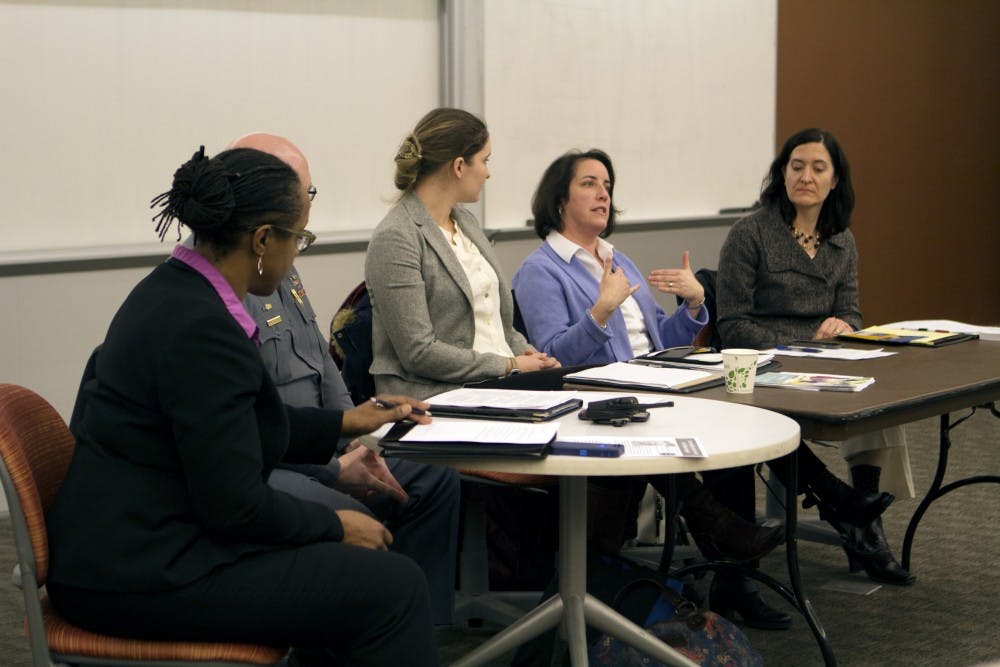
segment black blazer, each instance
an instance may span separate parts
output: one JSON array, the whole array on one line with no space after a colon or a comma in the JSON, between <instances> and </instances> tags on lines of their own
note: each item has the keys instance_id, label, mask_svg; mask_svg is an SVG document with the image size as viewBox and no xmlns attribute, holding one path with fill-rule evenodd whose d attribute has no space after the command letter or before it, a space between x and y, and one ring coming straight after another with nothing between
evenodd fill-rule
<instances>
[{"instance_id":1,"label":"black blazer","mask_svg":"<svg viewBox=\"0 0 1000 667\"><path fill-rule=\"evenodd\" d=\"M86 407L77 432L77 445L67 476L47 517L51 559L49 579L57 584L92 590L138 592L180 587L247 553L344 538L338 516L323 507L271 489L265 481L277 461L325 462L333 455L340 432L342 412L314 408L285 408L255 348L206 279L179 261L168 260L137 285L113 319L96 365L95 379L86 385Z\"/></svg>"}]
</instances>

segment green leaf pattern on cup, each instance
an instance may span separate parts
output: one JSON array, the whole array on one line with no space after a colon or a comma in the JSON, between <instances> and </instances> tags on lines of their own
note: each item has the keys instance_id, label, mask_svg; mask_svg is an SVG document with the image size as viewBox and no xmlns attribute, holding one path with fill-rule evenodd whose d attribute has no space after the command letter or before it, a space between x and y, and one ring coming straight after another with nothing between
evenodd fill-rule
<instances>
[{"instance_id":1,"label":"green leaf pattern on cup","mask_svg":"<svg viewBox=\"0 0 1000 667\"><path fill-rule=\"evenodd\" d=\"M748 367L730 369L726 374L726 380L727 390L731 392L738 391L744 391L750 387L752 383L751 374L751 369Z\"/></svg>"}]
</instances>

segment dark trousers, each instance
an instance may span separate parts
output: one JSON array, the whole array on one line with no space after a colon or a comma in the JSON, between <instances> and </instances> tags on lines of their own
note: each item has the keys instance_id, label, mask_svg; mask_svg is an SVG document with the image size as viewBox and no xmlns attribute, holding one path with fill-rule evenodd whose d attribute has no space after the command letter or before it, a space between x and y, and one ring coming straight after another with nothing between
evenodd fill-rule
<instances>
[{"instance_id":1,"label":"dark trousers","mask_svg":"<svg viewBox=\"0 0 1000 667\"><path fill-rule=\"evenodd\" d=\"M453 621L460 497L459 473L450 468L391 458L385 460L390 471L409 496L408 502L402 504L382 492L362 501L327 486L335 480L326 467L315 465L285 466L274 471L267 482L273 487L300 498L326 506L333 511L352 510L370 515L385 523L393 535L392 551L407 555L420 565L428 581L433 618L435 625L450 625Z\"/></svg>"},{"instance_id":2,"label":"dark trousers","mask_svg":"<svg viewBox=\"0 0 1000 667\"><path fill-rule=\"evenodd\" d=\"M322 649L328 665L377 666L428 666L439 665L425 579L419 567L405 556L332 542L326 542L253 554L216 570L183 588L164 592L127 593L86 591L49 584L48 591L57 610L73 623L100 633L153 639L235 641Z\"/></svg>"}]
</instances>

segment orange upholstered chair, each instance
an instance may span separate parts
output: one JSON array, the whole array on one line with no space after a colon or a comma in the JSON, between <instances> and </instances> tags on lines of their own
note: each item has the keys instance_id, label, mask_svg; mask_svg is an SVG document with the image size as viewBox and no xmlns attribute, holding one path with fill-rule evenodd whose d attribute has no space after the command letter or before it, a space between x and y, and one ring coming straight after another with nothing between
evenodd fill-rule
<instances>
[{"instance_id":1,"label":"orange upholstered chair","mask_svg":"<svg viewBox=\"0 0 1000 667\"><path fill-rule=\"evenodd\" d=\"M14 583L22 588L26 614L26 627L35 667L70 664L137 664L153 662L158 665L273 665L284 660L288 648L246 644L160 641L147 641L102 635L78 628L59 616L42 591L46 581L49 555L44 512L51 505L64 478L75 446L75 441L65 423L52 406L34 392L16 385L0 384L0 476L10 512L18 561L14 574Z\"/></svg>"}]
</instances>

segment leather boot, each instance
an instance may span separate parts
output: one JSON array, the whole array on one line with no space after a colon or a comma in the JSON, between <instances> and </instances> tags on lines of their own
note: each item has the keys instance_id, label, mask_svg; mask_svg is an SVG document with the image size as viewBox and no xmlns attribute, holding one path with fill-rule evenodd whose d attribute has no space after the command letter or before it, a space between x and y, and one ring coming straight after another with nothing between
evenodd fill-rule
<instances>
[{"instance_id":1,"label":"leather boot","mask_svg":"<svg viewBox=\"0 0 1000 667\"><path fill-rule=\"evenodd\" d=\"M849 566L852 572L864 569L869 578L878 582L896 585L912 585L917 578L898 563L892 554L884 533L880 516L866 525L845 527L844 540L844 547L849 559ZM879 484L880 468L872 465L858 465L851 468L852 483L859 493L871 493L877 491Z\"/></svg>"},{"instance_id":2,"label":"leather boot","mask_svg":"<svg viewBox=\"0 0 1000 667\"><path fill-rule=\"evenodd\" d=\"M709 592L709 610L736 622L734 615L738 615L744 626L768 630L785 630L791 626L791 618L788 614L769 606L762 598L753 579L735 574L718 572L714 575Z\"/></svg>"},{"instance_id":3,"label":"leather boot","mask_svg":"<svg viewBox=\"0 0 1000 667\"><path fill-rule=\"evenodd\" d=\"M894 500L894 496L886 492L862 492L846 484L825 468L806 481L806 498L803 503L804 507L818 505L822 519L832 522L839 522L862 526L869 524L881 515Z\"/></svg>"},{"instance_id":4,"label":"leather boot","mask_svg":"<svg viewBox=\"0 0 1000 667\"><path fill-rule=\"evenodd\" d=\"M746 561L754 560L764 556L784 541L784 528L780 526L772 527L759 526L740 517L727 507L715 499L707 489L700 487L682 500L680 511L693 538L699 549L707 558Z\"/></svg>"}]
</instances>

